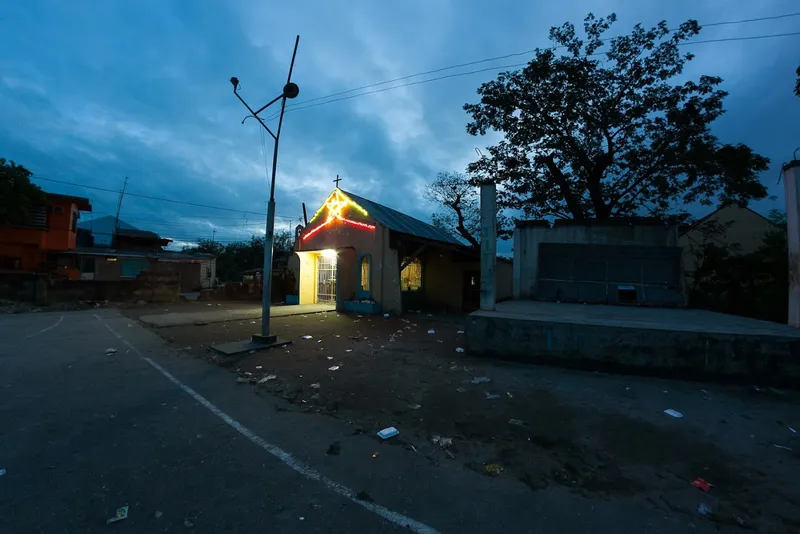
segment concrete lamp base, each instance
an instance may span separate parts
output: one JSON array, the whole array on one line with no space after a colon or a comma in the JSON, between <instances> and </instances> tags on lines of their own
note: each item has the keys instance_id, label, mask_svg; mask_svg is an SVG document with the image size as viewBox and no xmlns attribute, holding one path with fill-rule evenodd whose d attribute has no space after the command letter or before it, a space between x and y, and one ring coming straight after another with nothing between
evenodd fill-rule
<instances>
[{"instance_id":1,"label":"concrete lamp base","mask_svg":"<svg viewBox=\"0 0 800 534\"><path fill-rule=\"evenodd\" d=\"M210 346L213 350L227 357L239 356L247 353L285 346L291 344L293 341L280 338L274 335L266 336L254 335L251 340L245 340L219 344Z\"/></svg>"}]
</instances>

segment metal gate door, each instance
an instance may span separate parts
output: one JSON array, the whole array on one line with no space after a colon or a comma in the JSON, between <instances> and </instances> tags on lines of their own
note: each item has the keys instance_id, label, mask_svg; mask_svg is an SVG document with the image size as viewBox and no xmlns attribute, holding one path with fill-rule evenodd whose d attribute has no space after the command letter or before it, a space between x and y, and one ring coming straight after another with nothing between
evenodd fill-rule
<instances>
[{"instance_id":1,"label":"metal gate door","mask_svg":"<svg viewBox=\"0 0 800 534\"><path fill-rule=\"evenodd\" d=\"M336 298L336 257L328 258L322 255L318 257L317 268L317 303L322 303L335 304Z\"/></svg>"}]
</instances>

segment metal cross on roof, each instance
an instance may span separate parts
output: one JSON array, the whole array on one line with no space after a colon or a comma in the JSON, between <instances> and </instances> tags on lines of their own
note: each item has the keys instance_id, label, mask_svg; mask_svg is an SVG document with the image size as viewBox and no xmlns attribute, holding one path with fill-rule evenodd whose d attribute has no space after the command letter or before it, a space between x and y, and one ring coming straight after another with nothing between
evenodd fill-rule
<instances>
[{"instance_id":1,"label":"metal cross on roof","mask_svg":"<svg viewBox=\"0 0 800 534\"><path fill-rule=\"evenodd\" d=\"M341 181L341 177L340 179L338 173L335 180L333 180L335 184L336 188L340 187L339 186L339 182Z\"/></svg>"}]
</instances>

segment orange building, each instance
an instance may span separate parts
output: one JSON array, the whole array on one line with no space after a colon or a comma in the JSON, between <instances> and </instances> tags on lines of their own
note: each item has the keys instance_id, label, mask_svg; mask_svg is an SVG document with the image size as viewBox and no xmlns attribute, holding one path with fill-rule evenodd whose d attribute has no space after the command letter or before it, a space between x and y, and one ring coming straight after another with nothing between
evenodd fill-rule
<instances>
[{"instance_id":1,"label":"orange building","mask_svg":"<svg viewBox=\"0 0 800 534\"><path fill-rule=\"evenodd\" d=\"M43 206L31 208L27 225L10 225L0 227L0 269L33 272L47 272L59 270L59 267L70 267L58 265L57 254L76 248L77 226L81 211L91 211L91 204L88 198L48 193L48 203Z\"/></svg>"}]
</instances>

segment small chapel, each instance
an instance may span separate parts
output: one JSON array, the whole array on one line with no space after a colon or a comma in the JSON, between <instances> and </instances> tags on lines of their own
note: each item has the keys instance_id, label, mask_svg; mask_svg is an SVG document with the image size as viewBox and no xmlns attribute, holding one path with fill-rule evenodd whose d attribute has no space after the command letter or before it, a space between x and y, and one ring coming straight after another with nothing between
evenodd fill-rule
<instances>
[{"instance_id":1,"label":"small chapel","mask_svg":"<svg viewBox=\"0 0 800 534\"><path fill-rule=\"evenodd\" d=\"M337 185L321 206L296 235L295 254L299 258L298 287L299 304L331 304L338 311L371 314L391 313L399 314L405 311L428 310L442 312L470 311L479 308L480 274L479 251L467 246L444 230L381 204L340 189ZM512 269L510 262L499 260L497 266L497 295L499 300L511 297Z\"/></svg>"}]
</instances>

